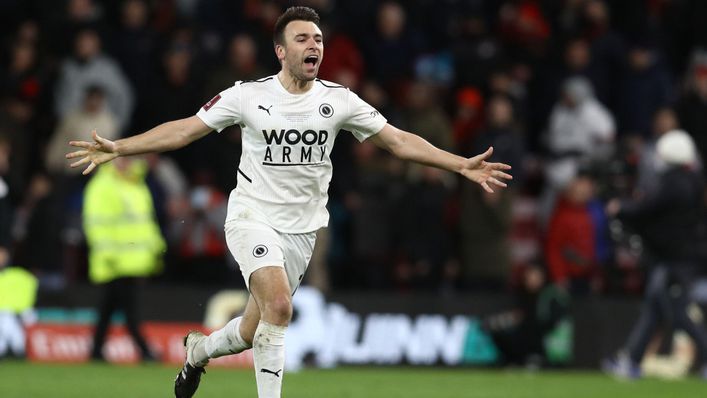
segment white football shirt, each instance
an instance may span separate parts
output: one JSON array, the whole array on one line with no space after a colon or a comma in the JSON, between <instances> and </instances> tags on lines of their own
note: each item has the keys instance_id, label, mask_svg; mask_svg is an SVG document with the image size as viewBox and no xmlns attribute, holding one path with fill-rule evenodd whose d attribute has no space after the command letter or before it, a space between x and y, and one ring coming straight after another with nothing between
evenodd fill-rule
<instances>
[{"instance_id":1,"label":"white football shirt","mask_svg":"<svg viewBox=\"0 0 707 398\"><path fill-rule=\"evenodd\" d=\"M329 185L332 175L331 153L335 139L340 129L351 131L360 142L381 131L387 121L380 113L347 88L327 81L316 79L312 88L304 94L290 94L275 75L254 81L239 81L213 98L198 111L197 115L205 124L219 132L229 125L240 124L242 131L242 154L237 173L237 185L230 196L226 222L239 218L245 211L264 221L276 230L286 233L304 233L314 231L328 224L329 215L326 209Z\"/></svg>"}]
</instances>

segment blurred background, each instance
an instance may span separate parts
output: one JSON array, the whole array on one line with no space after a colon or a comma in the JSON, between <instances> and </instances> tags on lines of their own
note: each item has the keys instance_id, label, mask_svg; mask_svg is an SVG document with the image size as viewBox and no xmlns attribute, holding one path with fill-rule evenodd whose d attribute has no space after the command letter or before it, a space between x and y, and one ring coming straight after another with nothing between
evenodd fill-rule
<instances>
[{"instance_id":1,"label":"blurred background","mask_svg":"<svg viewBox=\"0 0 707 398\"><path fill-rule=\"evenodd\" d=\"M439 147L467 157L494 146L493 160L512 164L514 179L508 188L492 195L452 174L399 161L369 143L358 144L348 133L339 134L333 155L334 175L330 190L330 226L320 234L302 290L295 297L296 316L291 329L300 342L288 343L289 364L331 366L341 363L495 364L514 361L524 365L597 367L601 358L619 349L638 313L648 260L640 237L619 221L604 215L604 205L611 198L629 198L657 181L651 164L657 137L678 127L690 133L702 160L707 153L707 3L696 0L446 0L384 1L302 0L321 14L326 51L319 77L348 86L398 127L417 133ZM193 116L202 104L235 82L275 74L280 68L273 53L272 30L277 16L295 2L258 0L2 0L0 4L0 228L3 264L28 271L38 281L29 305L19 309L27 335L26 357L39 361L87 359L99 290L91 283L84 220L84 188L91 179L68 167L69 139L89 139L92 128L111 140L136 134L164 121ZM140 309L149 343L164 361L181 362L179 339L187 323L216 328L243 307L244 282L224 242L223 226L228 194L234 188L241 149L240 129L235 125L176 152L144 156L146 179L165 246L160 267L140 281ZM692 364L690 341L674 336L680 344L657 345L655 357ZM115 362L136 360L134 349L117 328L107 358ZM359 351L315 346L310 338L330 333ZM399 350L381 354L376 338L392 333L401 339ZM438 339L429 353L406 346L416 337ZM691 301L707 303L707 286L697 278ZM76 342L53 350L52 340ZM320 325L337 319L335 331ZM535 336L519 343L517 336Z\"/></svg>"}]
</instances>

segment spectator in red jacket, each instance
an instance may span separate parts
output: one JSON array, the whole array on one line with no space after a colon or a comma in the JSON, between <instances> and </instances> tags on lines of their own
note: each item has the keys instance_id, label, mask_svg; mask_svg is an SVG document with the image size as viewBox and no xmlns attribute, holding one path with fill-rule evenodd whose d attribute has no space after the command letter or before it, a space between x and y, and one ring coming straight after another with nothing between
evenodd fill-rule
<instances>
[{"instance_id":1,"label":"spectator in red jacket","mask_svg":"<svg viewBox=\"0 0 707 398\"><path fill-rule=\"evenodd\" d=\"M594 182L589 176L580 174L572 180L563 193L554 210L549 225L545 247L545 255L552 281L558 285L567 289L573 294L585 294L591 290L598 290L598 285L596 257L594 227L588 205L589 201L594 197Z\"/></svg>"}]
</instances>

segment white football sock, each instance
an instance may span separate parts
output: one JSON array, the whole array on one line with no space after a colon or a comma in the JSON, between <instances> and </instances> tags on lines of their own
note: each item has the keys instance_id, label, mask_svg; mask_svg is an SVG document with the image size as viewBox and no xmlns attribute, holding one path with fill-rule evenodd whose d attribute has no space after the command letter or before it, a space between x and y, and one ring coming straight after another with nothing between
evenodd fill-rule
<instances>
[{"instance_id":1,"label":"white football sock","mask_svg":"<svg viewBox=\"0 0 707 398\"><path fill-rule=\"evenodd\" d=\"M261 320L256 330L253 343L253 356L255 369L258 394L258 398L280 398L283 378L285 357L285 332L287 327L270 324Z\"/></svg>"},{"instance_id":2,"label":"white football sock","mask_svg":"<svg viewBox=\"0 0 707 398\"><path fill-rule=\"evenodd\" d=\"M228 322L224 327L213 332L195 346L193 353L194 362L203 362L209 359L239 353L252 347L244 341L240 333L239 328L242 317L238 317Z\"/></svg>"}]
</instances>

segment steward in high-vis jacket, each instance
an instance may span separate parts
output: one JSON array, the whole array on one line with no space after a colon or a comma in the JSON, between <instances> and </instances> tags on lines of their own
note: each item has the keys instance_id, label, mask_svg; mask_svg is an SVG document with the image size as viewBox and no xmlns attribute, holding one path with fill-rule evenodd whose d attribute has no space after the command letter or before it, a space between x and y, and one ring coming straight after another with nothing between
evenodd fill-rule
<instances>
[{"instance_id":1,"label":"steward in high-vis jacket","mask_svg":"<svg viewBox=\"0 0 707 398\"><path fill-rule=\"evenodd\" d=\"M102 350L112 313L118 309L124 312L127 328L139 349L143 360L154 359L139 331L138 302L139 279L159 273L162 267L161 257L166 246L155 217L153 200L145 180L147 165L140 160L122 158L117 162L104 165L87 185L84 194L83 221L89 252L89 276L91 281L104 286L104 294L99 307L99 320L95 329L91 359L104 360Z\"/></svg>"},{"instance_id":2,"label":"steward in high-vis jacket","mask_svg":"<svg viewBox=\"0 0 707 398\"><path fill-rule=\"evenodd\" d=\"M26 338L25 327L33 322L36 316L33 310L37 294L38 280L32 273L20 267L6 267L8 256L0 252L0 359L9 354L19 357L25 357L25 346Z\"/></svg>"}]
</instances>

